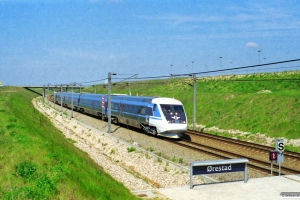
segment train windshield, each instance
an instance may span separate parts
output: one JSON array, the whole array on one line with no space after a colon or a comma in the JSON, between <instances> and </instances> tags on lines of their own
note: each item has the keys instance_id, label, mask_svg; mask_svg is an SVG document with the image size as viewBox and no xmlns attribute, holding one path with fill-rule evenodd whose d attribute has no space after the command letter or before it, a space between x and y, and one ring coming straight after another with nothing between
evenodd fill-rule
<instances>
[{"instance_id":1,"label":"train windshield","mask_svg":"<svg viewBox=\"0 0 300 200\"><path fill-rule=\"evenodd\" d=\"M161 109L164 115L169 123L186 123L186 118L183 106L181 105L175 105L165 104L161 104Z\"/></svg>"}]
</instances>

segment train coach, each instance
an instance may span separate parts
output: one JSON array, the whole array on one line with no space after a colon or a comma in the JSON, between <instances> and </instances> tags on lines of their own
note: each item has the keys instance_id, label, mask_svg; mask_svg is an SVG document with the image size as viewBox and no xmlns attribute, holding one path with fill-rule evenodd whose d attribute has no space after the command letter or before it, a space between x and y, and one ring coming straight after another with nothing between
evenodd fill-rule
<instances>
[{"instance_id":1,"label":"train coach","mask_svg":"<svg viewBox=\"0 0 300 200\"><path fill-rule=\"evenodd\" d=\"M121 95L111 95L111 119L113 123L119 123L142 129L147 133L156 136L162 136L172 138L181 138L183 134L187 131L187 118L182 103L175 99L170 98L152 97L133 96ZM72 108L83 113L87 113L93 115L106 119L108 118L108 95L102 94L66 93L68 92L56 92L54 95L55 103L61 104L66 107Z\"/></svg>"}]
</instances>

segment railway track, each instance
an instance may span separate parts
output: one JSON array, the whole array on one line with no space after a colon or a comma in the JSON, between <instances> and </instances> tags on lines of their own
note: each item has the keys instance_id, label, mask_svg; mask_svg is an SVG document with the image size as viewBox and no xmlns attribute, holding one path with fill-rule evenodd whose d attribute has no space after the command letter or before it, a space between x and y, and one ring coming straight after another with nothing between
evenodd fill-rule
<instances>
[{"instance_id":1,"label":"railway track","mask_svg":"<svg viewBox=\"0 0 300 200\"><path fill-rule=\"evenodd\" d=\"M242 145L247 148L251 149L255 149L257 151L261 151L267 153L269 153L269 151L274 151L274 147L271 147L263 145L252 143L251 143L244 141L228 138L221 137L213 135L207 133L199 132L191 130L188 130L186 134L195 136L200 137L204 137L219 141L224 142L228 144L235 145ZM300 154L298 153L287 151L285 149L284 153L285 159L294 159L300 161Z\"/></svg>"},{"instance_id":2,"label":"railway track","mask_svg":"<svg viewBox=\"0 0 300 200\"><path fill-rule=\"evenodd\" d=\"M176 145L196 151L208 154L215 157L223 159L240 158L247 158L249 161L248 166L253 169L257 170L264 173L270 174L270 163L268 159L268 155L270 150L274 150L274 148L252 143L235 140L233 139L220 137L205 133L194 131L189 130L186 134L190 136L191 140L185 139L177 141L166 139L167 141ZM288 174L300 174L300 170L293 167L281 166L281 175ZM204 144L193 141L195 137L205 137L219 144L213 146ZM300 160L300 155L296 153L292 152L285 152L284 157L290 159L299 164ZM241 148L247 151L256 152L255 155L251 156L251 152L247 157L244 152L246 151L240 151ZM233 150L234 148L228 148L232 150L230 150L223 147L227 145L235 146L237 150ZM279 172L274 166L273 171L273 175L279 175ZM261 157L265 158L267 159L261 159ZM219 145L221 141L222 145ZM261 156L257 156L258 153ZM278 164L273 164L275 166Z\"/></svg>"}]
</instances>

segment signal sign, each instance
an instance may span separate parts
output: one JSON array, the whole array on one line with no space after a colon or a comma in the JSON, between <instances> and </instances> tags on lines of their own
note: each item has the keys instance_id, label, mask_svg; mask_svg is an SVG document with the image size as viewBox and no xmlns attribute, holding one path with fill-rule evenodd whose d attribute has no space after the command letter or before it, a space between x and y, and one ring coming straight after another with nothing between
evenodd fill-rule
<instances>
[{"instance_id":1,"label":"signal sign","mask_svg":"<svg viewBox=\"0 0 300 200\"><path fill-rule=\"evenodd\" d=\"M284 140L282 139L277 139L276 142L275 150L278 152L277 157L277 163L282 163L284 159L283 153L284 151Z\"/></svg>"},{"instance_id":2,"label":"signal sign","mask_svg":"<svg viewBox=\"0 0 300 200\"><path fill-rule=\"evenodd\" d=\"M283 142L279 142L278 145L278 150L279 152L283 152L284 150L284 143Z\"/></svg>"},{"instance_id":3,"label":"signal sign","mask_svg":"<svg viewBox=\"0 0 300 200\"><path fill-rule=\"evenodd\" d=\"M105 104L104 97L102 97L101 100L101 108L105 108Z\"/></svg>"},{"instance_id":4,"label":"signal sign","mask_svg":"<svg viewBox=\"0 0 300 200\"><path fill-rule=\"evenodd\" d=\"M276 148L275 146L276 151L280 152L278 153L283 153L284 151L284 140L282 139L277 139L276 142Z\"/></svg>"},{"instance_id":5,"label":"signal sign","mask_svg":"<svg viewBox=\"0 0 300 200\"><path fill-rule=\"evenodd\" d=\"M272 161L277 161L277 151L270 151L269 154L269 160Z\"/></svg>"}]
</instances>

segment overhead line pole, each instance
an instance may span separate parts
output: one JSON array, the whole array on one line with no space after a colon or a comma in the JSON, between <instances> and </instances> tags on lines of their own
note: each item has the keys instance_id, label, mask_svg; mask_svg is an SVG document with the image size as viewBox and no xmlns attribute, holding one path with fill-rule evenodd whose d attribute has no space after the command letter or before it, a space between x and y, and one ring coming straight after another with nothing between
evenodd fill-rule
<instances>
[{"instance_id":1,"label":"overhead line pole","mask_svg":"<svg viewBox=\"0 0 300 200\"><path fill-rule=\"evenodd\" d=\"M56 89L56 85L55 88L53 91L53 105L55 110L55 106L56 102L55 104L56 94L55 96L56 92L55 94Z\"/></svg>"},{"instance_id":2,"label":"overhead line pole","mask_svg":"<svg viewBox=\"0 0 300 200\"><path fill-rule=\"evenodd\" d=\"M73 86L74 88L75 82L74 85L72 83L72 103L71 107L72 105L71 118L73 118L73 106L74 108L73 101Z\"/></svg>"},{"instance_id":3,"label":"overhead line pole","mask_svg":"<svg viewBox=\"0 0 300 200\"><path fill-rule=\"evenodd\" d=\"M111 74L109 71L108 76L108 131L106 132L111 133Z\"/></svg>"},{"instance_id":4,"label":"overhead line pole","mask_svg":"<svg viewBox=\"0 0 300 200\"><path fill-rule=\"evenodd\" d=\"M108 114L108 131L106 132L111 133L111 75L117 75L115 73L111 74L111 72L109 72L108 75L108 101L107 99L108 105L108 112L107 110Z\"/></svg>"},{"instance_id":5,"label":"overhead line pole","mask_svg":"<svg viewBox=\"0 0 300 200\"><path fill-rule=\"evenodd\" d=\"M190 76L193 76L193 130L196 130L196 75L195 73L191 75L190 73Z\"/></svg>"},{"instance_id":6,"label":"overhead line pole","mask_svg":"<svg viewBox=\"0 0 300 200\"><path fill-rule=\"evenodd\" d=\"M61 83L61 106L60 111L63 112L62 106L63 98L63 93L62 95L63 89L63 85Z\"/></svg>"},{"instance_id":7,"label":"overhead line pole","mask_svg":"<svg viewBox=\"0 0 300 200\"><path fill-rule=\"evenodd\" d=\"M49 94L50 88L49 87L50 83L48 83L48 89L47 94L48 98L47 96L47 102L49 106Z\"/></svg>"},{"instance_id":8,"label":"overhead line pole","mask_svg":"<svg viewBox=\"0 0 300 200\"><path fill-rule=\"evenodd\" d=\"M45 102L45 95L46 97L45 92L45 84L43 87L43 96Z\"/></svg>"},{"instance_id":9,"label":"overhead line pole","mask_svg":"<svg viewBox=\"0 0 300 200\"><path fill-rule=\"evenodd\" d=\"M196 74L193 74L193 90L194 88L193 95L193 130L196 130Z\"/></svg>"}]
</instances>

